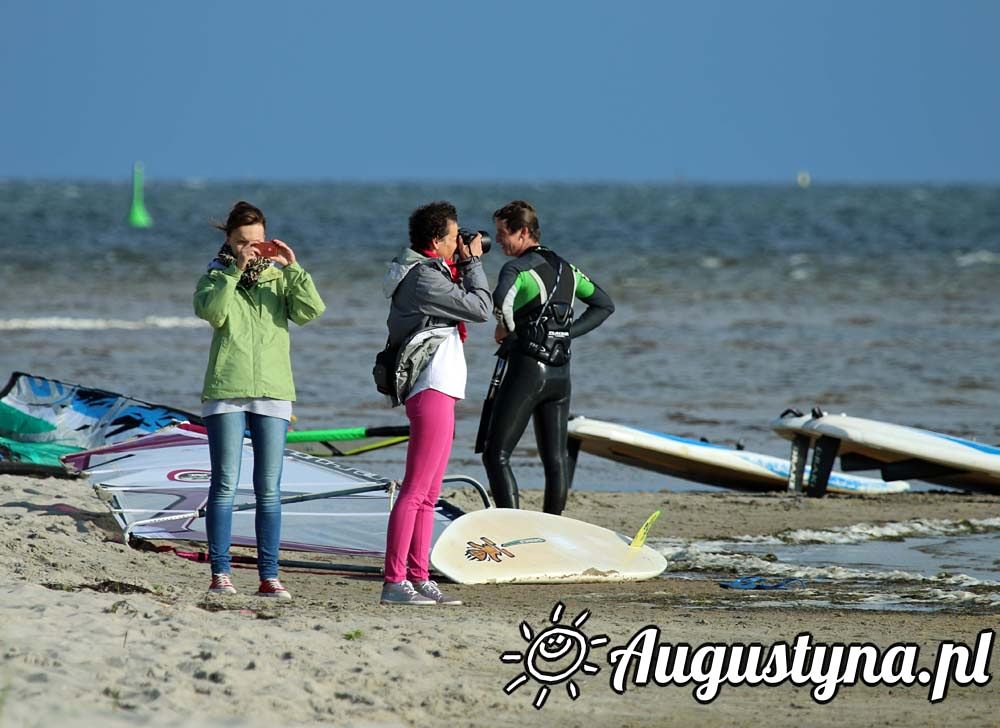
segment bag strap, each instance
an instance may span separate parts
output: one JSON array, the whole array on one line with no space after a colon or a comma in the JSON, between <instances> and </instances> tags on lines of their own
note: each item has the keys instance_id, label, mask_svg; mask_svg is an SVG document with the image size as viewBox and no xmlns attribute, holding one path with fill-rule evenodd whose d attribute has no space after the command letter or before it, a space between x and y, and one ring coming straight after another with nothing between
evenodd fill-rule
<instances>
[{"instance_id":1,"label":"bag strap","mask_svg":"<svg viewBox=\"0 0 1000 728\"><path fill-rule=\"evenodd\" d=\"M562 258L552 253L552 255L556 257L559 262L555 281L552 289L542 307L536 315L534 320L531 325L533 326L538 325L544 315L551 305L553 299L558 291L564 266L564 262ZM551 266L551 261L541 251L536 251L548 262Z\"/></svg>"}]
</instances>

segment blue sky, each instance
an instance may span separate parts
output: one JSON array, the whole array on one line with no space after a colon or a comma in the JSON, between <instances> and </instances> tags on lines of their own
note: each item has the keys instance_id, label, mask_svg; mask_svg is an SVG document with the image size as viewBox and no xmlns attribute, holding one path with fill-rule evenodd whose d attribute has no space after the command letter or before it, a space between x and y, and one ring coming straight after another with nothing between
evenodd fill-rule
<instances>
[{"instance_id":1,"label":"blue sky","mask_svg":"<svg viewBox=\"0 0 1000 728\"><path fill-rule=\"evenodd\" d=\"M788 181L804 168L818 181L1000 182L1000 3L987 0L754 0L522 2L325 2L70 0L0 0L0 95L4 106L0 153L0 178L118 179L126 176L133 159L144 160L149 178L392 180L678 180L721 182Z\"/></svg>"}]
</instances>

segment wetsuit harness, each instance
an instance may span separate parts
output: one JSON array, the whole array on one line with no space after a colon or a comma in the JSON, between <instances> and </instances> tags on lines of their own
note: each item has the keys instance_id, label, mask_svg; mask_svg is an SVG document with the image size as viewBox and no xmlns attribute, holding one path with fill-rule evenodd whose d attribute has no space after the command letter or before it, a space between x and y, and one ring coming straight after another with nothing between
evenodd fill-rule
<instances>
[{"instance_id":1,"label":"wetsuit harness","mask_svg":"<svg viewBox=\"0 0 1000 728\"><path fill-rule=\"evenodd\" d=\"M615 309L609 296L579 270L547 248L537 245L503 266L494 295L496 316L510 332L503 348L508 358L506 370L493 402L483 458L495 505L508 508L519 508L517 484L510 466L510 456L524 432L529 419L533 419L537 446L545 471L544 512L559 515L565 507L570 473L567 451L567 426L571 388L569 359L571 340L593 329L605 320ZM574 297L588 306L578 320L573 317Z\"/></svg>"}]
</instances>

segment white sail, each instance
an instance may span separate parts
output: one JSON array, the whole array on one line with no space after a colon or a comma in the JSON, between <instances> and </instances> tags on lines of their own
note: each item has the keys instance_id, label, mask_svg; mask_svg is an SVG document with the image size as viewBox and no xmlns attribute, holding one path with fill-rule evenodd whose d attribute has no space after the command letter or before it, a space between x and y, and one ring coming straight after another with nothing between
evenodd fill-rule
<instances>
[{"instance_id":1,"label":"white sail","mask_svg":"<svg viewBox=\"0 0 1000 728\"><path fill-rule=\"evenodd\" d=\"M131 537L160 540L206 541L205 521L198 511L206 506L211 472L207 436L202 426L184 423L126 442L64 456L63 462L84 474L107 502L121 527ZM378 475L327 459L291 450L285 450L281 487L283 503L281 549L353 555L383 556L390 505L387 489L390 481ZM252 480L254 452L246 439L235 506L254 502ZM233 545L255 546L253 509L233 513ZM434 539L463 512L442 500L436 509Z\"/></svg>"}]
</instances>

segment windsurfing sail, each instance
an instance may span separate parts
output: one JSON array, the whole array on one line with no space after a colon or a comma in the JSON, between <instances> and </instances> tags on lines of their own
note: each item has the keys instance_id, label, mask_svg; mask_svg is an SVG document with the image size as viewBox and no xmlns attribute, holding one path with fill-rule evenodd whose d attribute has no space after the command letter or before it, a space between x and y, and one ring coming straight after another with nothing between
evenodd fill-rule
<instances>
[{"instance_id":1,"label":"windsurfing sail","mask_svg":"<svg viewBox=\"0 0 1000 728\"><path fill-rule=\"evenodd\" d=\"M182 423L130 441L62 457L66 465L83 473L108 505L127 538L207 542L203 509L207 502L211 470L207 436L202 426ZM282 499L282 549L359 556L383 556L390 505L388 490L392 482L381 476L322 457L287 449L284 458L281 487ZM252 473L254 452L246 439L235 501L236 509L233 518L232 544L255 547ZM446 501L439 501L434 516L434 540L463 511Z\"/></svg>"},{"instance_id":2,"label":"windsurfing sail","mask_svg":"<svg viewBox=\"0 0 1000 728\"><path fill-rule=\"evenodd\" d=\"M59 458L66 454L105 446L157 431L174 423L185 422L202 423L201 416L180 409L147 402L113 392L14 371L0 395L0 472L53 475L66 474ZM319 443L333 456L352 456L408 441L409 427L405 426L359 427L289 432L288 443Z\"/></svg>"},{"instance_id":3,"label":"windsurfing sail","mask_svg":"<svg viewBox=\"0 0 1000 728\"><path fill-rule=\"evenodd\" d=\"M189 412L128 397L112 392L14 371L0 395L0 472L59 474L65 471L58 458L65 454L116 443L159 430L173 423L187 421L199 423L201 418Z\"/></svg>"}]
</instances>

